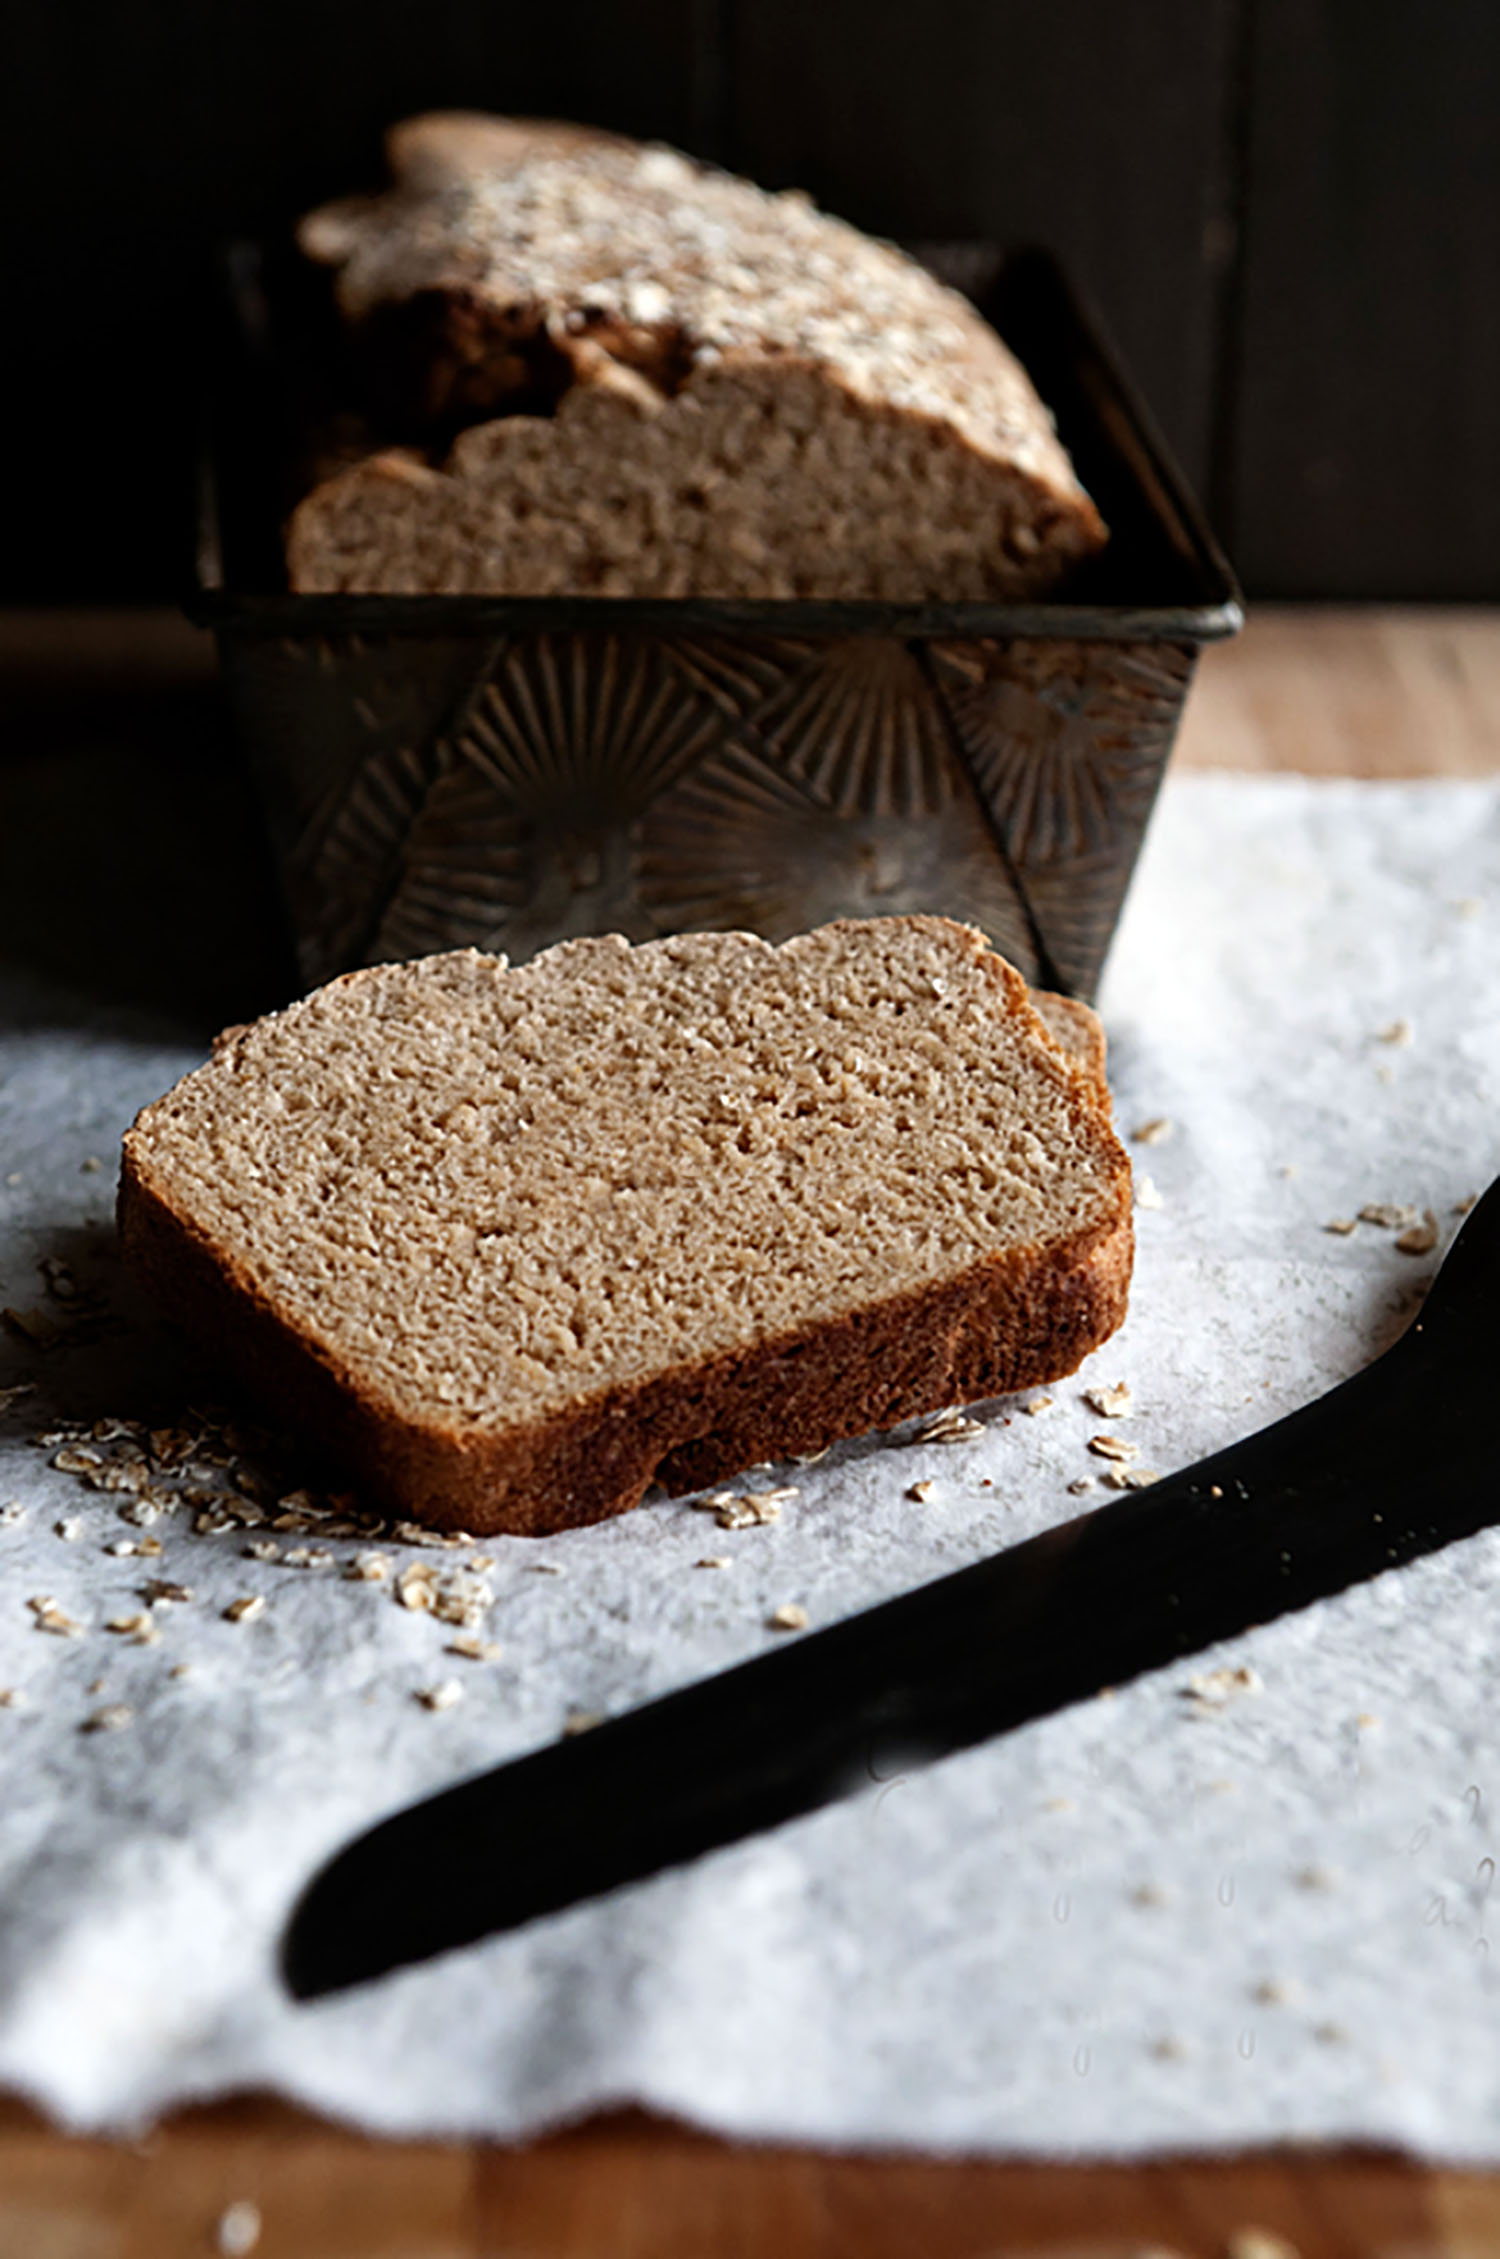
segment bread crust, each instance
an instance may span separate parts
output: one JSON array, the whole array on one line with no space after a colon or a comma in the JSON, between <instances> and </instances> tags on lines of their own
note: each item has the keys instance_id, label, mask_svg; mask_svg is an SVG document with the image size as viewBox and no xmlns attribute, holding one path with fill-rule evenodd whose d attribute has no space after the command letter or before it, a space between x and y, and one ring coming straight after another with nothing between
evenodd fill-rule
<instances>
[{"instance_id":1,"label":"bread crust","mask_svg":"<svg viewBox=\"0 0 1500 2259\"><path fill-rule=\"evenodd\" d=\"M125 1140L118 1214L125 1253L156 1296L268 1409L354 1475L371 1499L442 1530L540 1536L607 1518L635 1507L654 1480L677 1492L717 1481L749 1465L820 1450L833 1442L945 1407L1009 1393L1069 1374L1118 1327L1125 1313L1134 1246L1127 1163L1113 1219L1044 1250L1000 1253L953 1277L814 1326L597 1395L565 1414L498 1434L405 1418L278 1314L250 1278L192 1227L151 1184L149 1166L133 1131Z\"/></svg>"}]
</instances>

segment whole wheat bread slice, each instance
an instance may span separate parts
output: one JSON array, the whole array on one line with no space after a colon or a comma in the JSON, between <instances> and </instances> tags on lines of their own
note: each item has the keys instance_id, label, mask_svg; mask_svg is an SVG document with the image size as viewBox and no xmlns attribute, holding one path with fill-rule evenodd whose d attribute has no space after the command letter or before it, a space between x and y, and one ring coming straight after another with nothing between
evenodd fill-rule
<instances>
[{"instance_id":1,"label":"whole wheat bread slice","mask_svg":"<svg viewBox=\"0 0 1500 2259\"><path fill-rule=\"evenodd\" d=\"M661 147L549 123L442 114L406 121L387 140L394 184L384 193L322 207L299 230L304 252L333 273L336 299L375 411L404 441L319 481L293 514L286 547L292 588L308 592L592 594L631 597L1001 599L1044 593L1104 541L1104 528L1024 370L967 302L891 246L871 240L792 193L774 195Z\"/></svg>"},{"instance_id":2,"label":"whole wheat bread slice","mask_svg":"<svg viewBox=\"0 0 1500 2259\"><path fill-rule=\"evenodd\" d=\"M517 970L472 951L361 970L220 1041L213 1058L141 1115L125 1139L119 1210L125 1248L164 1304L211 1342L280 1418L301 1426L377 1498L440 1527L539 1534L633 1507L654 1478L677 1490L936 1408L1045 1382L1073 1370L1124 1316L1132 1247L1128 1163L1110 1127L1084 1025L1068 1007L1075 1059L1058 1051L1017 973L974 931L939 918L840 922L776 947L746 934L566 941Z\"/></svg>"}]
</instances>

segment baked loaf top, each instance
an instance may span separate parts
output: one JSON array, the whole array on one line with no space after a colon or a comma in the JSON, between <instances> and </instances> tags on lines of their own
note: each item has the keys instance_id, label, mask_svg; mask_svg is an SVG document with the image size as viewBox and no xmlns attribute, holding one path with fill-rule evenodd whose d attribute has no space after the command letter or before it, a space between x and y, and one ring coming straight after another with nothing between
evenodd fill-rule
<instances>
[{"instance_id":1,"label":"baked loaf top","mask_svg":"<svg viewBox=\"0 0 1500 2259\"><path fill-rule=\"evenodd\" d=\"M444 115L412 120L391 134L392 189L322 208L301 223L304 252L334 271L338 307L395 379L407 417L445 431L479 422L441 466L389 449L320 487L294 518L289 548L296 587L433 587L652 594L995 596L1043 592L1105 535L1025 371L968 303L898 251L817 210L799 192L772 194L666 149L563 125ZM593 544L560 543L552 528L592 495L603 503ZM779 512L777 486L802 476L822 486L822 523L810 505ZM575 490L548 480L559 450L584 457L588 478ZM428 529L435 510L469 518L462 539ZM514 542L506 506L519 491L531 532ZM403 512L415 525L392 564L390 520ZM725 509L734 483L758 496L757 507ZM622 448L645 462L634 483L613 459ZM582 395L606 398L605 416L577 418ZM628 521L609 539L609 512Z\"/></svg>"},{"instance_id":2,"label":"baked loaf top","mask_svg":"<svg viewBox=\"0 0 1500 2259\"><path fill-rule=\"evenodd\" d=\"M370 1419L389 1465L397 1438L433 1438L454 1457L434 1482L469 1528L546 1525L547 1455L535 1438L594 1409L617 1445L632 1402L651 1401L656 1425L631 1484L555 1508L554 1519L582 1519L632 1503L661 1461L714 1426L706 1374L748 1372L757 1431L773 1455L777 1380L792 1350L893 1311L902 1387L928 1403L876 1388L823 1411L828 1438L947 1401L965 1378L1030 1382L1070 1370L1122 1316L1130 1256L1129 1170L1091 1075L1053 1046L1018 974L972 929L919 917L837 923L777 947L745 934L694 934L632 948L618 938L565 941L518 970L472 951L358 971L220 1042L213 1058L140 1116L125 1141L121 1223L167 1299L197 1265L304 1351ZM529 1524L487 1516L485 1482L505 1492L507 1451L544 1504ZM954 1344L981 1306L986 1333L966 1366ZM433 1510L418 1481L402 1495L412 1511Z\"/></svg>"}]
</instances>

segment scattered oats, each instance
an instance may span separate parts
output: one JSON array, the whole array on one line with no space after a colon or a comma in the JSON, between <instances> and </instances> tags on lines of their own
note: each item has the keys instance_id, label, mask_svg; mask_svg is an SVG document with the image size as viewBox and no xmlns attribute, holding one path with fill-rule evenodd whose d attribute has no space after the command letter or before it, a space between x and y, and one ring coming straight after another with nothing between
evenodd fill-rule
<instances>
[{"instance_id":1,"label":"scattered oats","mask_svg":"<svg viewBox=\"0 0 1500 2259\"><path fill-rule=\"evenodd\" d=\"M693 1566L702 1569L728 1569L732 1564L732 1557L717 1555L713 1556L700 1557Z\"/></svg>"},{"instance_id":2,"label":"scattered oats","mask_svg":"<svg viewBox=\"0 0 1500 2259\"><path fill-rule=\"evenodd\" d=\"M1475 1193L1469 1193L1458 1200L1454 1205L1452 1212L1458 1216L1465 1216L1471 1212L1478 1203L1479 1195ZM3 1398L0 1398L0 1409L3 1409Z\"/></svg>"},{"instance_id":3,"label":"scattered oats","mask_svg":"<svg viewBox=\"0 0 1500 2259\"><path fill-rule=\"evenodd\" d=\"M498 1643L483 1640L473 1634L465 1633L446 1644L445 1652L470 1660L486 1662L498 1659L503 1651Z\"/></svg>"},{"instance_id":4,"label":"scattered oats","mask_svg":"<svg viewBox=\"0 0 1500 2259\"><path fill-rule=\"evenodd\" d=\"M1136 1459L1139 1454L1139 1446L1105 1433L1100 1433L1089 1438L1087 1448L1097 1456L1111 1461L1123 1463Z\"/></svg>"},{"instance_id":5,"label":"scattered oats","mask_svg":"<svg viewBox=\"0 0 1500 2259\"><path fill-rule=\"evenodd\" d=\"M41 1258L37 1266L48 1292L56 1299L64 1302L76 1300L79 1292L76 1279L69 1265L60 1258L48 1256Z\"/></svg>"},{"instance_id":6,"label":"scattered oats","mask_svg":"<svg viewBox=\"0 0 1500 2259\"><path fill-rule=\"evenodd\" d=\"M1142 1123L1131 1133L1132 1141L1143 1145L1152 1146L1166 1141L1174 1133L1175 1125L1169 1117L1161 1116L1151 1118Z\"/></svg>"},{"instance_id":7,"label":"scattered oats","mask_svg":"<svg viewBox=\"0 0 1500 2259\"><path fill-rule=\"evenodd\" d=\"M281 1549L278 1543L271 1539L251 1539L243 1549L244 1556L264 1562L274 1562L280 1559Z\"/></svg>"},{"instance_id":8,"label":"scattered oats","mask_svg":"<svg viewBox=\"0 0 1500 2259\"><path fill-rule=\"evenodd\" d=\"M1183 1698L1205 1709L1222 1709L1239 1694L1257 1694L1263 1691L1263 1683L1256 1671L1247 1665L1233 1668L1224 1667L1208 1673L1194 1674L1181 1692Z\"/></svg>"},{"instance_id":9,"label":"scattered oats","mask_svg":"<svg viewBox=\"0 0 1500 2259\"><path fill-rule=\"evenodd\" d=\"M0 1689L0 1708L15 1709L27 1707L28 1697L23 1689L7 1687Z\"/></svg>"},{"instance_id":10,"label":"scattered oats","mask_svg":"<svg viewBox=\"0 0 1500 2259\"><path fill-rule=\"evenodd\" d=\"M1161 1210L1164 1206L1163 1197L1153 1179L1147 1175L1141 1174L1136 1176L1134 1186L1135 1205L1142 1210Z\"/></svg>"},{"instance_id":11,"label":"scattered oats","mask_svg":"<svg viewBox=\"0 0 1500 2259\"><path fill-rule=\"evenodd\" d=\"M153 1537L148 1536L137 1540L121 1539L110 1542L103 1549L107 1555L118 1557L155 1557L160 1555L163 1549L160 1541Z\"/></svg>"},{"instance_id":12,"label":"scattered oats","mask_svg":"<svg viewBox=\"0 0 1500 2259\"><path fill-rule=\"evenodd\" d=\"M968 1416L955 1409L946 1409L938 1413L922 1425L910 1439L913 1444L946 1444L967 1441L985 1432L985 1423Z\"/></svg>"},{"instance_id":13,"label":"scattered oats","mask_svg":"<svg viewBox=\"0 0 1500 2259\"><path fill-rule=\"evenodd\" d=\"M537 1562L529 1565L533 1573L551 1576L562 1576L564 1572L561 1566L548 1562Z\"/></svg>"},{"instance_id":14,"label":"scattered oats","mask_svg":"<svg viewBox=\"0 0 1500 2259\"><path fill-rule=\"evenodd\" d=\"M562 1730L564 1737L574 1737L593 1730L605 1722L604 1714L579 1708L570 1710L564 1722Z\"/></svg>"},{"instance_id":15,"label":"scattered oats","mask_svg":"<svg viewBox=\"0 0 1500 2259\"><path fill-rule=\"evenodd\" d=\"M1106 1487L1119 1491L1141 1490L1155 1484L1160 1478L1155 1470L1145 1467L1112 1466L1099 1478Z\"/></svg>"},{"instance_id":16,"label":"scattered oats","mask_svg":"<svg viewBox=\"0 0 1500 2259\"><path fill-rule=\"evenodd\" d=\"M134 1712L128 1705L121 1703L105 1704L84 1720L80 1730L84 1732L106 1732L120 1730L127 1727L133 1722Z\"/></svg>"},{"instance_id":17,"label":"scattered oats","mask_svg":"<svg viewBox=\"0 0 1500 2259\"><path fill-rule=\"evenodd\" d=\"M279 1512L269 1518L269 1526L276 1531L284 1533L305 1533L315 1526L309 1517L295 1512Z\"/></svg>"},{"instance_id":18,"label":"scattered oats","mask_svg":"<svg viewBox=\"0 0 1500 2259\"><path fill-rule=\"evenodd\" d=\"M260 2242L262 2218L258 2205L247 2199L240 2199L228 2205L219 2218L215 2229L216 2247L221 2259L247 2259Z\"/></svg>"},{"instance_id":19,"label":"scattered oats","mask_svg":"<svg viewBox=\"0 0 1500 2259\"><path fill-rule=\"evenodd\" d=\"M109 1632L129 1637L134 1644L147 1645L155 1644L160 1638L159 1628L150 1614L145 1611L107 1619L105 1627Z\"/></svg>"},{"instance_id":20,"label":"scattered oats","mask_svg":"<svg viewBox=\"0 0 1500 2259\"><path fill-rule=\"evenodd\" d=\"M222 1612L224 1620L234 1623L253 1621L263 1613L266 1605L264 1596L256 1594L238 1598L226 1606Z\"/></svg>"},{"instance_id":21,"label":"scattered oats","mask_svg":"<svg viewBox=\"0 0 1500 2259\"><path fill-rule=\"evenodd\" d=\"M808 1628L809 1619L806 1609L799 1603L785 1603L773 1610L768 1620L770 1627L779 1630L798 1631Z\"/></svg>"},{"instance_id":22,"label":"scattered oats","mask_svg":"<svg viewBox=\"0 0 1500 2259\"><path fill-rule=\"evenodd\" d=\"M1398 1230L1406 1228L1418 1222L1420 1211L1414 1205L1377 1202L1364 1204L1359 1213L1359 1220L1385 1229Z\"/></svg>"},{"instance_id":23,"label":"scattered oats","mask_svg":"<svg viewBox=\"0 0 1500 2259\"><path fill-rule=\"evenodd\" d=\"M77 1542L82 1536L82 1521L77 1517L65 1517L60 1519L53 1525L54 1533L59 1539L68 1542Z\"/></svg>"},{"instance_id":24,"label":"scattered oats","mask_svg":"<svg viewBox=\"0 0 1500 2259\"><path fill-rule=\"evenodd\" d=\"M84 1158L80 1165L80 1173L91 1174L100 1172L103 1166L101 1158L97 1156L91 1155Z\"/></svg>"},{"instance_id":25,"label":"scattered oats","mask_svg":"<svg viewBox=\"0 0 1500 2259\"><path fill-rule=\"evenodd\" d=\"M204 1510L195 1515L192 1527L195 1534L209 1536L226 1534L242 1526L238 1516L220 1513L213 1510ZM153 1520L157 1518L157 1511L153 1509L139 1509L134 1516L127 1510L122 1510L126 1518L135 1519L147 1516Z\"/></svg>"},{"instance_id":26,"label":"scattered oats","mask_svg":"<svg viewBox=\"0 0 1500 2259\"><path fill-rule=\"evenodd\" d=\"M335 1559L334 1554L325 1548L302 1546L295 1546L288 1549L283 1557L283 1564L290 1567L305 1569L318 1569L332 1565Z\"/></svg>"},{"instance_id":27,"label":"scattered oats","mask_svg":"<svg viewBox=\"0 0 1500 2259\"><path fill-rule=\"evenodd\" d=\"M149 1605L168 1604L188 1604L195 1598L193 1589L179 1583L163 1579L150 1579L143 1587L143 1594Z\"/></svg>"},{"instance_id":28,"label":"scattered oats","mask_svg":"<svg viewBox=\"0 0 1500 2259\"><path fill-rule=\"evenodd\" d=\"M1042 1394L1029 1400L1020 1407L1021 1411L1028 1416L1037 1416L1053 1408L1054 1400L1050 1395Z\"/></svg>"},{"instance_id":29,"label":"scattered oats","mask_svg":"<svg viewBox=\"0 0 1500 2259\"><path fill-rule=\"evenodd\" d=\"M399 1574L393 1588L393 1597L399 1606L414 1612L431 1612L434 1604L433 1573L430 1565L420 1563L410 1565Z\"/></svg>"},{"instance_id":30,"label":"scattered oats","mask_svg":"<svg viewBox=\"0 0 1500 2259\"><path fill-rule=\"evenodd\" d=\"M810 1466L818 1464L828 1456L831 1446L825 1445L819 1449L809 1453L793 1455L793 1462L800 1466Z\"/></svg>"},{"instance_id":31,"label":"scattered oats","mask_svg":"<svg viewBox=\"0 0 1500 2259\"><path fill-rule=\"evenodd\" d=\"M417 1690L415 1698L424 1708L435 1712L447 1710L454 1707L462 1700L463 1692L461 1684L455 1679L448 1679L426 1688Z\"/></svg>"},{"instance_id":32,"label":"scattered oats","mask_svg":"<svg viewBox=\"0 0 1500 2259\"><path fill-rule=\"evenodd\" d=\"M1257 2226L1247 2225L1234 2230L1225 2240L1224 2259L1301 2259L1298 2247L1277 2233Z\"/></svg>"},{"instance_id":33,"label":"scattered oats","mask_svg":"<svg viewBox=\"0 0 1500 2259\"><path fill-rule=\"evenodd\" d=\"M720 1528L731 1530L768 1525L780 1519L783 1503L801 1495L794 1485L780 1488L741 1494L725 1492L709 1493L695 1502L696 1510L713 1512Z\"/></svg>"},{"instance_id":34,"label":"scattered oats","mask_svg":"<svg viewBox=\"0 0 1500 2259\"><path fill-rule=\"evenodd\" d=\"M1094 1475L1088 1474L1074 1479L1068 1483L1067 1490L1070 1495L1080 1496L1097 1487L1097 1479Z\"/></svg>"},{"instance_id":35,"label":"scattered oats","mask_svg":"<svg viewBox=\"0 0 1500 2259\"><path fill-rule=\"evenodd\" d=\"M482 1574L496 1567L496 1557L482 1552L476 1552L469 1559L467 1566L474 1574Z\"/></svg>"},{"instance_id":36,"label":"scattered oats","mask_svg":"<svg viewBox=\"0 0 1500 2259\"><path fill-rule=\"evenodd\" d=\"M437 1580L430 1609L438 1620L470 1630L476 1629L493 1603L493 1591L485 1581L459 1570Z\"/></svg>"},{"instance_id":37,"label":"scattered oats","mask_svg":"<svg viewBox=\"0 0 1500 2259\"><path fill-rule=\"evenodd\" d=\"M1441 1230L1435 1212L1429 1208L1423 1211L1421 1221L1400 1232L1395 1241L1396 1250L1408 1255L1418 1256L1430 1253L1437 1244Z\"/></svg>"},{"instance_id":38,"label":"scattered oats","mask_svg":"<svg viewBox=\"0 0 1500 2259\"><path fill-rule=\"evenodd\" d=\"M1128 1385L1122 1381L1114 1384L1099 1384L1085 1390L1083 1400L1087 1406L1101 1416L1109 1418L1131 1418L1134 1413L1132 1393Z\"/></svg>"},{"instance_id":39,"label":"scattered oats","mask_svg":"<svg viewBox=\"0 0 1500 2259\"><path fill-rule=\"evenodd\" d=\"M924 1504L930 1502L936 1494L937 1486L933 1480L923 1480L914 1483L907 1488L906 1496L913 1501Z\"/></svg>"},{"instance_id":40,"label":"scattered oats","mask_svg":"<svg viewBox=\"0 0 1500 2259\"><path fill-rule=\"evenodd\" d=\"M50 1464L59 1471L76 1476L91 1476L104 1465L102 1453L82 1444L68 1446L56 1452Z\"/></svg>"},{"instance_id":41,"label":"scattered oats","mask_svg":"<svg viewBox=\"0 0 1500 2259\"><path fill-rule=\"evenodd\" d=\"M1377 1030L1376 1039L1381 1043L1395 1047L1404 1047L1411 1043L1413 1035L1412 1023L1408 1018L1399 1017Z\"/></svg>"},{"instance_id":42,"label":"scattered oats","mask_svg":"<svg viewBox=\"0 0 1500 2259\"><path fill-rule=\"evenodd\" d=\"M347 1580L377 1583L385 1582L389 1578L390 1566L389 1557L379 1552L363 1551L345 1568L344 1575Z\"/></svg>"},{"instance_id":43,"label":"scattered oats","mask_svg":"<svg viewBox=\"0 0 1500 2259\"><path fill-rule=\"evenodd\" d=\"M25 1508L19 1500L12 1500L0 1507L0 1526L11 1527L21 1523L25 1517Z\"/></svg>"},{"instance_id":44,"label":"scattered oats","mask_svg":"<svg viewBox=\"0 0 1500 2259\"><path fill-rule=\"evenodd\" d=\"M1352 1235L1357 1229L1357 1219L1339 1217L1327 1220L1322 1228L1328 1233L1343 1236Z\"/></svg>"},{"instance_id":45,"label":"scattered oats","mask_svg":"<svg viewBox=\"0 0 1500 2259\"><path fill-rule=\"evenodd\" d=\"M420 1546L426 1545L430 1540L431 1533L421 1526L407 1521L396 1521L392 1526L391 1535L394 1540L402 1543Z\"/></svg>"},{"instance_id":46,"label":"scattered oats","mask_svg":"<svg viewBox=\"0 0 1500 2259\"><path fill-rule=\"evenodd\" d=\"M27 1605L34 1617L36 1628L57 1636L70 1637L82 1636L85 1627L66 1613L52 1596L41 1595L29 1598Z\"/></svg>"}]
</instances>

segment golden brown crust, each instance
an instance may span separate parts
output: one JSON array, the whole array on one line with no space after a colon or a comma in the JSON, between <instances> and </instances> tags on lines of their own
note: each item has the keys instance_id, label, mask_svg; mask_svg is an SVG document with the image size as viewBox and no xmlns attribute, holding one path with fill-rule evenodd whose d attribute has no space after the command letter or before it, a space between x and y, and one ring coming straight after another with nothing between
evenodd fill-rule
<instances>
[{"instance_id":1,"label":"golden brown crust","mask_svg":"<svg viewBox=\"0 0 1500 2259\"><path fill-rule=\"evenodd\" d=\"M951 1405L1010 1393L1070 1373L1117 1328L1124 1317L1134 1248L1127 1173L1113 1223L1043 1252L999 1255L931 1288L899 1295L849 1317L601 1395L560 1418L502 1435L407 1421L281 1320L258 1290L151 1189L134 1133L126 1134L118 1216L126 1253L160 1301L233 1370L276 1418L302 1430L321 1451L350 1470L373 1499L441 1528L535 1536L603 1519L634 1507L655 1479L679 1491L720 1479L748 1465L820 1449L828 1443Z\"/></svg>"}]
</instances>

